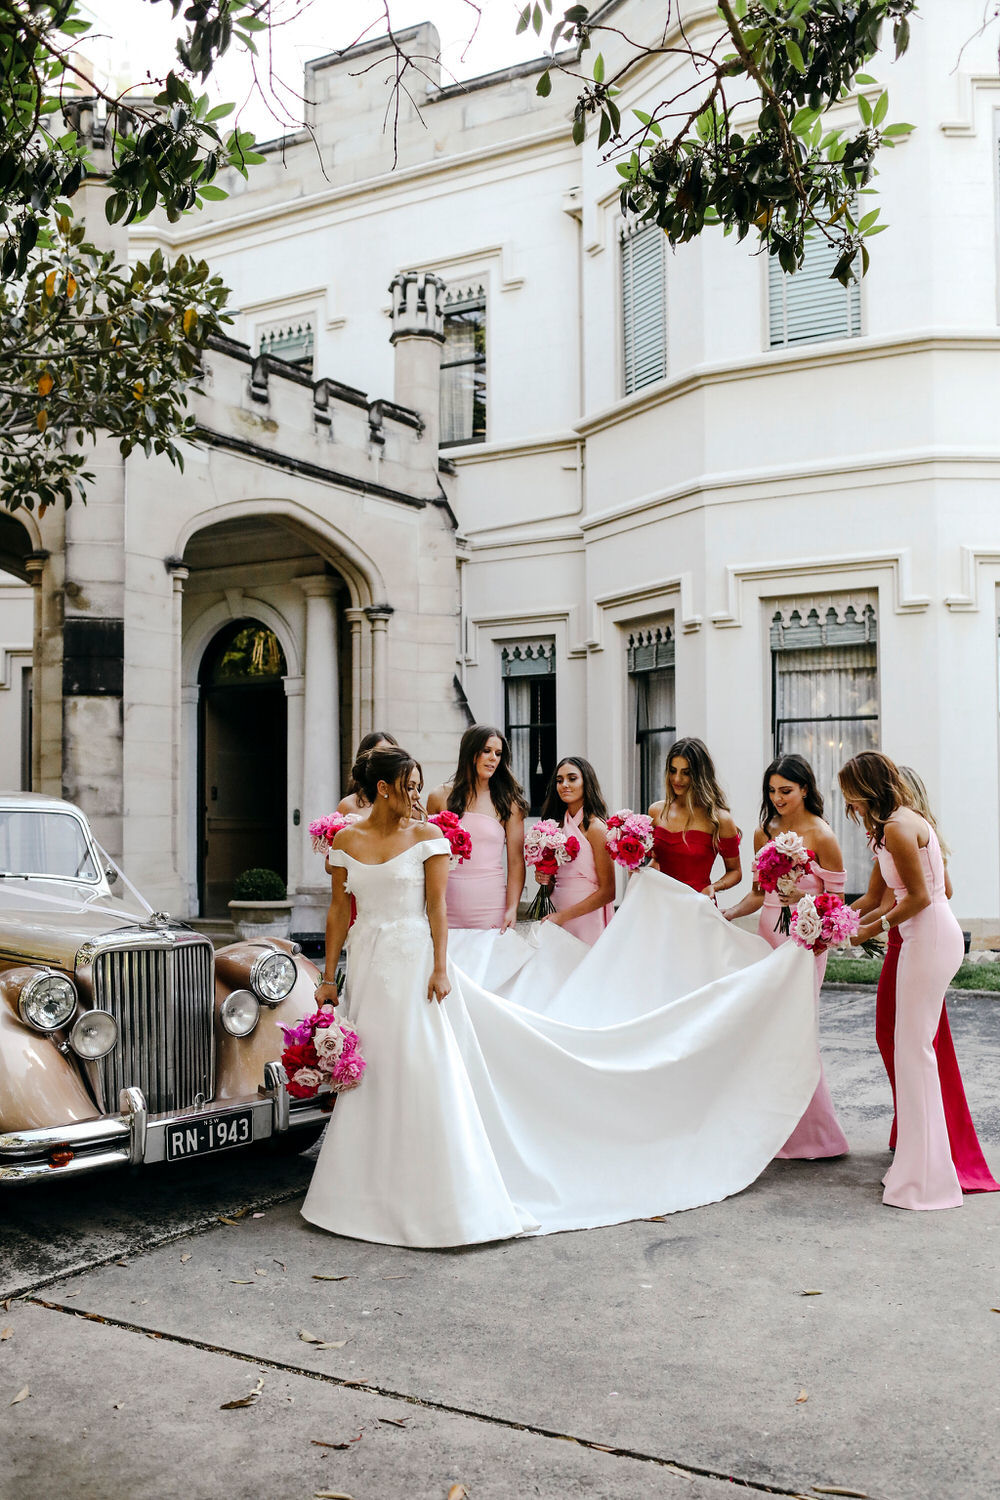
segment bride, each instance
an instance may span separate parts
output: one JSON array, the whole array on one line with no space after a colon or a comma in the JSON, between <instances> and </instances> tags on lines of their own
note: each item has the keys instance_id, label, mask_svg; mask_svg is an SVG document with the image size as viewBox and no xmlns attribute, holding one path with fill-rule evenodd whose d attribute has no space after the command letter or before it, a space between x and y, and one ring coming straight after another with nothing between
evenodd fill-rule
<instances>
[{"instance_id":1,"label":"bride","mask_svg":"<svg viewBox=\"0 0 1000 1500\"><path fill-rule=\"evenodd\" d=\"M776 950L725 922L715 908L672 879L649 869L632 880L623 907L592 949L550 924L542 924L537 949L514 934L482 934L490 943L472 976L449 960L445 899L449 846L432 828L411 823L407 780L415 763L405 751L387 746L368 752L353 769L372 813L337 836L329 858L333 889L326 933L328 964L348 936L351 894L359 912L350 933L346 1000L368 1067L361 1087L339 1096L302 1211L308 1221L332 1232L369 1241L431 1248L618 1223L715 1202L750 1185L771 1160L809 1103L819 1075L811 958L791 943ZM324 980L317 989L318 1003L337 1003L334 986Z\"/></svg>"}]
</instances>

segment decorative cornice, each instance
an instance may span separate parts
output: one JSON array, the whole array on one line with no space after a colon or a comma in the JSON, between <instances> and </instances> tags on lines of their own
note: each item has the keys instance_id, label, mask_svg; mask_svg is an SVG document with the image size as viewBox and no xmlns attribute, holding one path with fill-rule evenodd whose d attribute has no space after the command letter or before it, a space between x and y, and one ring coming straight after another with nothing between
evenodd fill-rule
<instances>
[{"instance_id":1,"label":"decorative cornice","mask_svg":"<svg viewBox=\"0 0 1000 1500\"><path fill-rule=\"evenodd\" d=\"M842 576L849 571L873 572L891 570L893 585L893 609L896 614L920 613L927 610L931 602L929 596L913 593L911 581L911 556L908 550L807 557L777 562L727 566L725 570L726 608L711 615L712 624L719 628L740 628L743 624L743 583L760 582L773 586L784 580L801 590L803 578Z\"/></svg>"},{"instance_id":2,"label":"decorative cornice","mask_svg":"<svg viewBox=\"0 0 1000 1500\"><path fill-rule=\"evenodd\" d=\"M995 546L981 548L962 544L959 550L962 592L947 595L944 602L951 612L978 612L982 606L979 593L980 567L1000 567L1000 550Z\"/></svg>"}]
</instances>

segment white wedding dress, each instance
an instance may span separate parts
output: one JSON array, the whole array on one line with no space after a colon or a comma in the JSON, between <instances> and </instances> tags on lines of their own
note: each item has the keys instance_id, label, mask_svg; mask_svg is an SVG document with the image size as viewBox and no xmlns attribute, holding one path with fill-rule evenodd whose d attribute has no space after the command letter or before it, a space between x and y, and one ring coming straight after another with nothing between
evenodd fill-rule
<instances>
[{"instance_id":1,"label":"white wedding dress","mask_svg":"<svg viewBox=\"0 0 1000 1500\"><path fill-rule=\"evenodd\" d=\"M344 868L359 911L348 941L346 1004L368 1066L361 1086L338 1098L302 1211L308 1221L340 1235L396 1245L445 1247L622 1222L715 1202L750 1185L769 1163L805 1110L819 1079L812 957L792 943L777 949L727 923L707 899L654 870L633 877L619 913L592 948L546 923L535 946L511 931L450 934L449 995L442 1004L426 1000L433 950L425 912L423 861L449 848L437 838L417 843L385 863L369 866L336 849L329 862Z\"/></svg>"}]
</instances>

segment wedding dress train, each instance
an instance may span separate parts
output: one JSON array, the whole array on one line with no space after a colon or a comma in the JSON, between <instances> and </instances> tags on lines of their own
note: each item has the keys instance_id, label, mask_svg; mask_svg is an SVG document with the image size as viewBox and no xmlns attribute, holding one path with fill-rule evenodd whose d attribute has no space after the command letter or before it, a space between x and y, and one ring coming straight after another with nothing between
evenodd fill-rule
<instances>
[{"instance_id":1,"label":"wedding dress train","mask_svg":"<svg viewBox=\"0 0 1000 1500\"><path fill-rule=\"evenodd\" d=\"M709 901L651 869L632 879L620 912L591 949L551 924L542 924L535 946L514 933L450 934L449 997L441 1004L426 1001L433 950L424 908L424 859L448 850L444 840L419 842L384 864L368 865L335 850L329 860L344 867L359 913L350 935L346 1002L368 1065L362 1086L338 1099L302 1212L309 1221L333 1232L372 1241L420 1247L441 1247L610 1224L715 1202L748 1186L765 1168L804 1111L820 1077L811 959L792 943L777 950L726 923Z\"/></svg>"}]
</instances>

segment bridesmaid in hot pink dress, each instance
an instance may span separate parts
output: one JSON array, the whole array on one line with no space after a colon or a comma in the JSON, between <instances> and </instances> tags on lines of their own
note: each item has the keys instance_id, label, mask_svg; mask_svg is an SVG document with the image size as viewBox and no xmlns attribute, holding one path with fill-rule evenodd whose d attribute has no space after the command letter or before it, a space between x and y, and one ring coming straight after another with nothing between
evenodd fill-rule
<instances>
[{"instance_id":1,"label":"bridesmaid in hot pink dress","mask_svg":"<svg viewBox=\"0 0 1000 1500\"><path fill-rule=\"evenodd\" d=\"M472 725L461 737L457 769L451 782L434 789L427 801L430 815L447 809L457 814L471 838L472 855L449 873L447 892L448 928L506 929L514 925L525 876L523 816L528 804L512 771L509 746L503 735L492 726Z\"/></svg>"},{"instance_id":2,"label":"bridesmaid in hot pink dress","mask_svg":"<svg viewBox=\"0 0 1000 1500\"><path fill-rule=\"evenodd\" d=\"M607 810L594 769L584 757L572 756L560 761L548 786L541 816L562 824L563 829L577 837L579 850L574 860L560 867L553 881L552 897L555 913L546 918L589 945L595 943L612 918L615 889L614 866L606 850Z\"/></svg>"},{"instance_id":3,"label":"bridesmaid in hot pink dress","mask_svg":"<svg viewBox=\"0 0 1000 1500\"><path fill-rule=\"evenodd\" d=\"M797 832L816 856L808 873L800 878L798 891L789 902L794 905L801 894L827 892L843 894L846 879L840 847L830 826L822 819L823 804L810 763L801 755L789 754L775 758L764 773L760 824L754 836L755 856L770 839L782 832ZM777 1156L784 1159L817 1159L843 1156L850 1148L839 1123L821 1065L820 1080L805 1114ZM774 948L790 940L790 935L776 931L783 903L775 893L763 893L755 883L752 892L724 914L731 920L760 910L758 933ZM825 950L815 956L815 993L817 1009L828 956Z\"/></svg>"},{"instance_id":4,"label":"bridesmaid in hot pink dress","mask_svg":"<svg viewBox=\"0 0 1000 1500\"><path fill-rule=\"evenodd\" d=\"M840 784L850 814L869 832L884 882L895 896L895 906L884 916L863 922L853 942L862 943L882 931L899 932L900 940L895 982L896 1009L893 1052L897 1119L896 1153L884 1179L883 1202L906 1209L929 1210L961 1206L963 1188L953 1155L934 1040L941 1024L945 989L964 958L962 932L948 905L946 872L937 835L931 824L910 805L911 797L892 760L878 752L864 752L850 760L840 771ZM991 1190L982 1181L976 1190Z\"/></svg>"},{"instance_id":5,"label":"bridesmaid in hot pink dress","mask_svg":"<svg viewBox=\"0 0 1000 1500\"><path fill-rule=\"evenodd\" d=\"M653 820L653 861L661 872L715 900L717 892L738 885L743 876L739 854L740 833L731 817L709 751L700 739L688 737L677 740L668 750L665 769L666 797L650 806L648 814ZM714 882L711 877L717 858L723 859L724 873Z\"/></svg>"}]
</instances>

